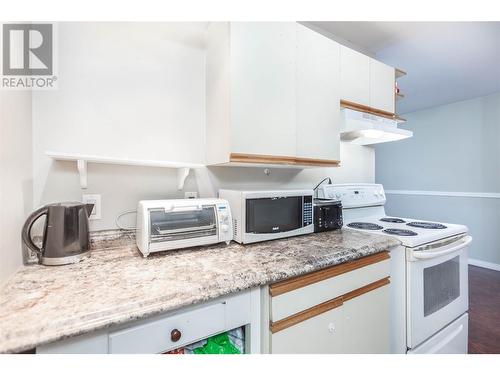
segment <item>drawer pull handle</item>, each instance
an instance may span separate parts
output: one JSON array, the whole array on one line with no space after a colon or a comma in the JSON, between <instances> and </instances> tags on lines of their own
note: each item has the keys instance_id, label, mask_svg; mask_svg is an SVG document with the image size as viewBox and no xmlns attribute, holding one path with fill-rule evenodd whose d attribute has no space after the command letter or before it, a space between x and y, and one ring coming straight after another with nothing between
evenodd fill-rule
<instances>
[{"instance_id":1,"label":"drawer pull handle","mask_svg":"<svg viewBox=\"0 0 500 375\"><path fill-rule=\"evenodd\" d=\"M182 335L180 331L177 329L173 329L171 332L171 341L175 342L179 341Z\"/></svg>"}]
</instances>

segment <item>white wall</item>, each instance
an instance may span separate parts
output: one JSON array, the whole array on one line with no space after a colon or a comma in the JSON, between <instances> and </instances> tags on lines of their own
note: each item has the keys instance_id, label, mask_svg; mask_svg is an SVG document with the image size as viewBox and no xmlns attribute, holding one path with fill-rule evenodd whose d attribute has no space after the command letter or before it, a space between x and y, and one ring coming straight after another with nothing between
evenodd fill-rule
<instances>
[{"instance_id":1,"label":"white wall","mask_svg":"<svg viewBox=\"0 0 500 375\"><path fill-rule=\"evenodd\" d=\"M205 79L204 24L140 23L59 23L58 28L58 90L34 92L33 97L34 160L35 176L34 194L36 204L68 198L81 199L64 181L65 168L57 165L51 166L51 160L44 155L47 150L64 152L94 154L119 157L194 162L200 162L204 159ZM123 188L115 183L114 190ZM53 181L62 184L55 187Z\"/></svg>"},{"instance_id":2,"label":"white wall","mask_svg":"<svg viewBox=\"0 0 500 375\"><path fill-rule=\"evenodd\" d=\"M32 164L31 91L8 91L0 90L0 221L0 285L4 284L8 279L22 264L21 229L25 219L32 209Z\"/></svg>"},{"instance_id":3,"label":"white wall","mask_svg":"<svg viewBox=\"0 0 500 375\"><path fill-rule=\"evenodd\" d=\"M404 127L414 131L414 136L406 140L378 145L376 149L376 180L384 185L388 191L386 209L389 215L412 217L425 220L461 223L467 225L474 240L469 253L470 258L489 263L500 269L500 176L500 93L414 112L404 115L408 120ZM424 194L414 194L422 190ZM394 195L390 190L397 190Z\"/></svg>"},{"instance_id":4,"label":"white wall","mask_svg":"<svg viewBox=\"0 0 500 375\"><path fill-rule=\"evenodd\" d=\"M35 92L33 98L33 128L35 205L64 200L80 200L82 192L102 194L102 219L91 222L91 229L96 230L115 228L114 219L118 213L135 208L139 199L182 198L184 193L176 190L176 171L168 169L89 164L88 189L81 190L74 162L54 162L43 154L48 150L89 153L93 152L111 156L132 157L198 162L202 162L204 157L205 102L205 53L202 45L206 24L159 24L61 23L59 27L59 90L49 92ZM198 191L201 196L214 196L220 187L254 187L258 186L279 187L312 187L325 176L331 176L338 182L374 182L374 152L371 148L343 145L341 149L341 168L319 168L304 170L271 170L271 176L264 175L263 168L236 168L218 167L204 168L191 172L187 179L184 191ZM122 219L123 225L134 225L134 216Z\"/></svg>"}]
</instances>

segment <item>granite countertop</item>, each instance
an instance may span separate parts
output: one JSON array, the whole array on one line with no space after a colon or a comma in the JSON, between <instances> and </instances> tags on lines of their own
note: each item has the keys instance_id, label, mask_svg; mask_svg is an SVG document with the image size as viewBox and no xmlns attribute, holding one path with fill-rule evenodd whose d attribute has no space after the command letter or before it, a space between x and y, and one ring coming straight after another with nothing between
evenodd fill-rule
<instances>
[{"instance_id":1,"label":"granite countertop","mask_svg":"<svg viewBox=\"0 0 500 375\"><path fill-rule=\"evenodd\" d=\"M53 267L37 265L25 266L16 273L0 291L0 352L17 352L30 349L43 344L136 320L253 287L267 284L382 251L400 244L397 240L390 237L343 229L338 231L320 233L242 246L235 243L152 254L145 260L137 250L133 236L126 234L112 240L94 241L92 257L77 264Z\"/></svg>"}]
</instances>

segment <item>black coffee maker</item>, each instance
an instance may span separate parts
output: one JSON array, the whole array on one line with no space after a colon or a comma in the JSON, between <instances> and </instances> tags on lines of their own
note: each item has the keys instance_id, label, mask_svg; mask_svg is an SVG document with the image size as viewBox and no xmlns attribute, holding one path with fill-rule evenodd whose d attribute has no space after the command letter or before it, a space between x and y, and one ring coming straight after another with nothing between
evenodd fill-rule
<instances>
[{"instance_id":1,"label":"black coffee maker","mask_svg":"<svg viewBox=\"0 0 500 375\"><path fill-rule=\"evenodd\" d=\"M44 206L32 213L27 219L22 229L22 241L28 248L37 253L40 264L49 265L61 265L79 262L90 255L89 248L89 217L93 209L93 204L85 204L78 202L63 202ZM46 217L43 235L43 239L41 248L36 246L31 236L31 230L33 225L40 217L45 215Z\"/></svg>"}]
</instances>

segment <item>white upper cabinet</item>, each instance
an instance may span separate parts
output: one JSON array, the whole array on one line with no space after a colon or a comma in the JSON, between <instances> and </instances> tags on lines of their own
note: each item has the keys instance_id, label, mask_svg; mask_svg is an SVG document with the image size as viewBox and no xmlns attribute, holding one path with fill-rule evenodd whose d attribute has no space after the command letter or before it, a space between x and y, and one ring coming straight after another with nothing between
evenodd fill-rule
<instances>
[{"instance_id":1,"label":"white upper cabinet","mask_svg":"<svg viewBox=\"0 0 500 375\"><path fill-rule=\"evenodd\" d=\"M296 35L294 23L278 22L258 22L254 23L231 23L230 27L231 79L231 122L232 128L231 151L235 153L291 156L295 155L295 141L296 137L295 118L295 106L296 88L295 83L296 61Z\"/></svg>"},{"instance_id":2,"label":"white upper cabinet","mask_svg":"<svg viewBox=\"0 0 500 375\"><path fill-rule=\"evenodd\" d=\"M341 83L341 99L367 106L370 106L370 57L344 46L340 46L341 65L340 69Z\"/></svg>"},{"instance_id":3,"label":"white upper cabinet","mask_svg":"<svg viewBox=\"0 0 500 375\"><path fill-rule=\"evenodd\" d=\"M207 125L206 129L207 151L207 164L285 164L289 166L334 166L338 165L340 144L339 135L340 116L338 106L340 94L339 44L299 24L291 22L259 22L255 23L213 23L209 25L207 40Z\"/></svg>"},{"instance_id":4,"label":"white upper cabinet","mask_svg":"<svg viewBox=\"0 0 500 375\"><path fill-rule=\"evenodd\" d=\"M296 111L297 121L297 157L333 160L340 160L340 143L339 133L340 115L340 108L338 104L340 99L340 45L320 34L315 32L304 26L297 24L297 83L296 87L297 103Z\"/></svg>"},{"instance_id":5,"label":"white upper cabinet","mask_svg":"<svg viewBox=\"0 0 500 375\"><path fill-rule=\"evenodd\" d=\"M370 107L391 113L395 113L395 69L392 67L378 61L374 59L370 59Z\"/></svg>"},{"instance_id":6,"label":"white upper cabinet","mask_svg":"<svg viewBox=\"0 0 500 375\"><path fill-rule=\"evenodd\" d=\"M341 45L341 66L340 70L341 82L341 99L377 110L387 112L391 114L395 114L395 69L363 54Z\"/></svg>"}]
</instances>

